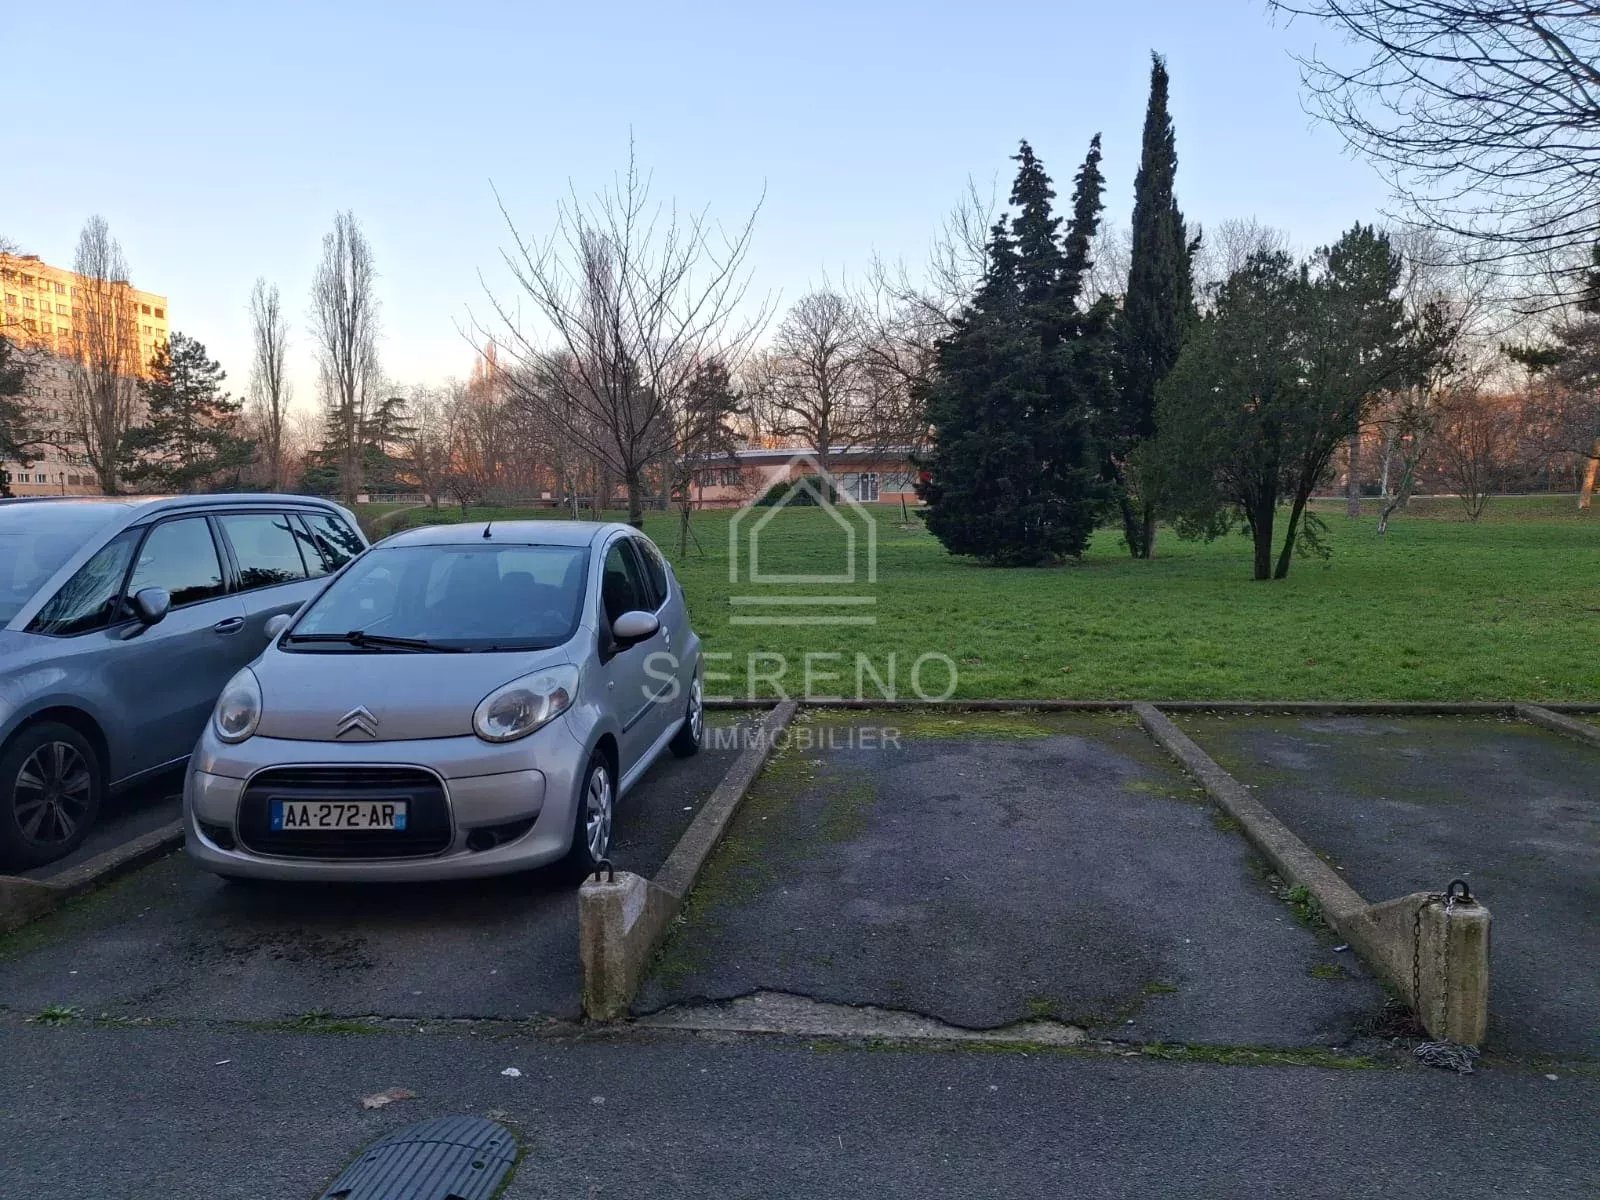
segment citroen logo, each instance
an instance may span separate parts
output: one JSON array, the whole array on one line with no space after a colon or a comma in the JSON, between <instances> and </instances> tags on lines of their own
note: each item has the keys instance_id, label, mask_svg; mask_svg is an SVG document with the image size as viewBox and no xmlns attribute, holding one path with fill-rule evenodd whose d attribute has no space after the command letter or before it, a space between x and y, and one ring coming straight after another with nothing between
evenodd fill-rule
<instances>
[{"instance_id":1,"label":"citroen logo","mask_svg":"<svg viewBox=\"0 0 1600 1200\"><path fill-rule=\"evenodd\" d=\"M360 706L342 715L337 724L337 736L342 737L357 731L361 732L370 738L376 738L379 720L364 706Z\"/></svg>"}]
</instances>

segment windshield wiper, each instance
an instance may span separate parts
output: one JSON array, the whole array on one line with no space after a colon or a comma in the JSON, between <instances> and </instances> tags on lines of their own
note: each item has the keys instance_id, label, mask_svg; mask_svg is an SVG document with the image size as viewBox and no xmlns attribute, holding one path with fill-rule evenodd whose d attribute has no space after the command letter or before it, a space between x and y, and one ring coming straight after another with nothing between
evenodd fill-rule
<instances>
[{"instance_id":1,"label":"windshield wiper","mask_svg":"<svg viewBox=\"0 0 1600 1200\"><path fill-rule=\"evenodd\" d=\"M291 643L310 642L341 642L361 648L390 648L410 650L420 652L461 652L459 647L446 645L423 639L402 637L372 633L361 630L353 630L346 633L325 633L291 634L285 640Z\"/></svg>"}]
</instances>

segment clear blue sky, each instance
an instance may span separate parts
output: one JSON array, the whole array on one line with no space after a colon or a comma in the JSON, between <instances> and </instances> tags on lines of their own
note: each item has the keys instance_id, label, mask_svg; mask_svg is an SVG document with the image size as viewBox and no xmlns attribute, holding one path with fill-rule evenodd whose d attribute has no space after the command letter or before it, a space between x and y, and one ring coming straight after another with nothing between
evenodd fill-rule
<instances>
[{"instance_id":1,"label":"clear blue sky","mask_svg":"<svg viewBox=\"0 0 1600 1200\"><path fill-rule=\"evenodd\" d=\"M1017 138L1030 138L1064 191L1092 133L1103 132L1109 218L1126 224L1152 48L1168 56L1180 158L1179 199L1191 221L1256 216L1309 247L1378 212L1385 195L1377 176L1302 112L1292 49L1330 40L1322 28L1274 24L1262 0L988 1L831 0L786 6L625 0L588 4L461 0L454 4L372 0L239 4L88 1L67 6L16 2L0 8L0 44L11 67L1 143L0 232L50 261L68 266L83 218L100 211L123 244L136 284L169 295L174 327L203 339L243 391L248 369L247 293L257 274L279 283L295 326L291 350L299 404L312 401L311 348L303 317L320 238L336 209L353 208L370 235L381 275L385 369L401 384L467 374L472 354L457 332L469 304L482 309L478 270L503 281L497 248L507 240L490 192L491 179L525 229L543 230L569 179L590 192L624 161L630 128L660 194L734 220L766 190L753 253L754 290L793 300L811 283L859 271L874 251L917 260L969 175L1007 188Z\"/></svg>"}]
</instances>

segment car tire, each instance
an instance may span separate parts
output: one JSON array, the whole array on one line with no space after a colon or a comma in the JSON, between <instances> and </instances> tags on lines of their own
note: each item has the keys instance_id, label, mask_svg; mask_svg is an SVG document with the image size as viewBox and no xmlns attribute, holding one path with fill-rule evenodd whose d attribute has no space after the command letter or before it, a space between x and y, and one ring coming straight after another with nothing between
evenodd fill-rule
<instances>
[{"instance_id":1,"label":"car tire","mask_svg":"<svg viewBox=\"0 0 1600 1200\"><path fill-rule=\"evenodd\" d=\"M701 751L704 731L704 705L701 679L698 671L690 684L688 702L684 720L669 744L669 748L674 755L681 758L693 756Z\"/></svg>"},{"instance_id":2,"label":"car tire","mask_svg":"<svg viewBox=\"0 0 1600 1200\"><path fill-rule=\"evenodd\" d=\"M604 755L597 751L591 757L582 777L577 797L572 843L567 858L567 864L579 877L589 875L609 854L615 809L616 785L613 771Z\"/></svg>"},{"instance_id":3,"label":"car tire","mask_svg":"<svg viewBox=\"0 0 1600 1200\"><path fill-rule=\"evenodd\" d=\"M24 868L36 867L67 856L81 845L98 817L105 790L104 769L93 746L76 728L56 722L43 722L24 729L0 753L0 861Z\"/></svg>"}]
</instances>

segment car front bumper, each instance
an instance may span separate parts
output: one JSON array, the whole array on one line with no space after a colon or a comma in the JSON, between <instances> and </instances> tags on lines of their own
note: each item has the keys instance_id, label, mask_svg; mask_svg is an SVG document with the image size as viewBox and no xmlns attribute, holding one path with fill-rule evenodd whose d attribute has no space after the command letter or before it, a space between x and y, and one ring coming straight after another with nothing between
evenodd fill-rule
<instances>
[{"instance_id":1,"label":"car front bumper","mask_svg":"<svg viewBox=\"0 0 1600 1200\"><path fill-rule=\"evenodd\" d=\"M338 882L375 881L406 882L489 876L531 869L559 860L569 849L576 821L577 778L582 766L581 746L557 721L518 742L495 746L471 737L360 743L311 742L257 737L235 745L223 744L208 727L192 757L184 788L186 851L200 866L219 874L246 878ZM251 778L263 769L286 768L415 767L430 772L441 780L450 824L448 845L433 854L399 857L323 857L252 850L240 832L240 807ZM531 821L531 827L508 840L480 849L486 832Z\"/></svg>"}]
</instances>

